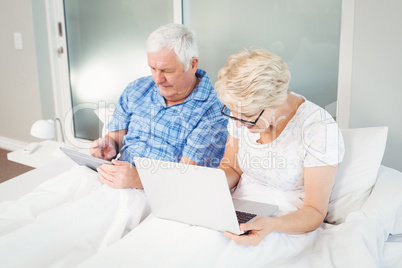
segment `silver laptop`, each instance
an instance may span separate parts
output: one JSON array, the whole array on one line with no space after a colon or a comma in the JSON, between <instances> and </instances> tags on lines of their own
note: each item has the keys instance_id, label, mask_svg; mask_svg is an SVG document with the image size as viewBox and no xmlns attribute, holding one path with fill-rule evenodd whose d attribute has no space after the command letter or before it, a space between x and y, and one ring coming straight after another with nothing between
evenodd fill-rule
<instances>
[{"instance_id":1,"label":"silver laptop","mask_svg":"<svg viewBox=\"0 0 402 268\"><path fill-rule=\"evenodd\" d=\"M209 228L220 231L229 231L236 234L242 234L239 228L238 214L242 218L240 222L252 221L261 216L270 216L277 211L278 207L273 205L237 199L232 199L225 174L222 170L218 169L182 164L150 159L146 158L134 157L134 161L150 205L153 214L157 217Z\"/></svg>"}]
</instances>

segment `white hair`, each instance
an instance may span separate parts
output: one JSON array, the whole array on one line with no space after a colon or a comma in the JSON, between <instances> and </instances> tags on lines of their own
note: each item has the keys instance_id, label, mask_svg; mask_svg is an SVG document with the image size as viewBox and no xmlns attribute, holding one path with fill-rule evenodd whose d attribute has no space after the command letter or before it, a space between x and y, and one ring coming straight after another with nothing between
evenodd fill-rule
<instances>
[{"instance_id":1,"label":"white hair","mask_svg":"<svg viewBox=\"0 0 402 268\"><path fill-rule=\"evenodd\" d=\"M218 80L215 86L219 99L231 109L238 110L240 107L242 112L247 113L254 114L268 108L277 108L285 102L288 96L289 92L290 73L287 66L280 57L267 51L260 49L254 50L244 50L230 56L226 62L225 67L221 68L218 73Z\"/></svg>"},{"instance_id":2,"label":"white hair","mask_svg":"<svg viewBox=\"0 0 402 268\"><path fill-rule=\"evenodd\" d=\"M148 53L155 53L160 52L163 48L167 48L173 50L176 54L180 62L184 64L184 70L186 71L189 69L190 63L193 57L198 57L198 49L197 40L195 34L188 28L181 24L176 24L172 23L163 26L151 33L147 40L147 49Z\"/></svg>"}]
</instances>

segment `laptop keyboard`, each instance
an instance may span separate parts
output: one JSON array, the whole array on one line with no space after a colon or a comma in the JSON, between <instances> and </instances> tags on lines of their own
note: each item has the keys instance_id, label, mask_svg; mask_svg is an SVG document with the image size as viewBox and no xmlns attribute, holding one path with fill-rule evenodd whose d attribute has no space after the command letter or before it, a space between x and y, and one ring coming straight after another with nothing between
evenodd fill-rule
<instances>
[{"instance_id":1,"label":"laptop keyboard","mask_svg":"<svg viewBox=\"0 0 402 268\"><path fill-rule=\"evenodd\" d=\"M256 216L258 215L254 214L253 214L245 212L240 211L236 211L236 215L239 223L245 223L247 222Z\"/></svg>"}]
</instances>

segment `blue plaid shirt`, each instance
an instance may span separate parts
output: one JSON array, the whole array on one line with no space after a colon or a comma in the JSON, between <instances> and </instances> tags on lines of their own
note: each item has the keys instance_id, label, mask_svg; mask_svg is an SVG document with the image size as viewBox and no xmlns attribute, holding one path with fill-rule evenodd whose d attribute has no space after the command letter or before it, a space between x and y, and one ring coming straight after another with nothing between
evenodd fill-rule
<instances>
[{"instance_id":1,"label":"blue plaid shirt","mask_svg":"<svg viewBox=\"0 0 402 268\"><path fill-rule=\"evenodd\" d=\"M174 162L179 162L183 156L188 158L203 166L217 167L224 153L227 135L227 119L220 113L223 106L216 95L206 72L198 69L196 74L200 81L198 85L183 103L167 107L164 98L160 93L151 76L141 78L129 84L122 94L112 119L108 126L109 131L127 129L128 131L123 140L123 146L120 159L134 164L133 157L137 156Z\"/></svg>"}]
</instances>

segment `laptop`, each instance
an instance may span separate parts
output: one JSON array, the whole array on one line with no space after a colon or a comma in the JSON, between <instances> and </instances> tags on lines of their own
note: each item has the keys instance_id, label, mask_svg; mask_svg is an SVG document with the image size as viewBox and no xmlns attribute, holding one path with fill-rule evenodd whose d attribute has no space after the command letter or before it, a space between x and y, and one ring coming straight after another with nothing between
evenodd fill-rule
<instances>
[{"instance_id":1,"label":"laptop","mask_svg":"<svg viewBox=\"0 0 402 268\"><path fill-rule=\"evenodd\" d=\"M219 169L155 160L146 158L134 157L134 161L151 208L153 214L160 218L176 221L192 225L201 226L220 231L228 231L239 235L243 233L240 229L237 215L247 215L239 221L241 223L254 220L262 216L270 216L279 209L276 205L255 202L237 199L232 199L224 171Z\"/></svg>"},{"instance_id":2,"label":"laptop","mask_svg":"<svg viewBox=\"0 0 402 268\"><path fill-rule=\"evenodd\" d=\"M94 170L95 171L97 171L97 167L98 167L103 164L112 164L111 162L106 160L95 157L91 155L79 152L75 150L69 149L64 147L60 147L60 150L63 152L74 161L78 164L81 165L86 166Z\"/></svg>"}]
</instances>

